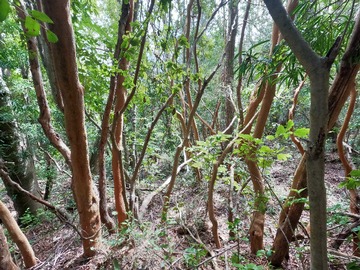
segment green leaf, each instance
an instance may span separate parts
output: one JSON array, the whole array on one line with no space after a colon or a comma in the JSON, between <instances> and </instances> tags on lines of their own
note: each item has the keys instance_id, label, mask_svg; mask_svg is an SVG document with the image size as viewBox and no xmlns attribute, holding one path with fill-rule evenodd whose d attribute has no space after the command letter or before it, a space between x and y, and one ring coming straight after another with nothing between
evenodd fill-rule
<instances>
[{"instance_id":1,"label":"green leaf","mask_svg":"<svg viewBox=\"0 0 360 270\"><path fill-rule=\"evenodd\" d=\"M25 26L28 31L27 32L28 35L33 36L38 36L40 33L40 24L35 20L32 17L28 16L27 16L25 20Z\"/></svg>"},{"instance_id":2,"label":"green leaf","mask_svg":"<svg viewBox=\"0 0 360 270\"><path fill-rule=\"evenodd\" d=\"M265 154L267 153L271 153L273 152L269 146L264 145L262 146L261 146L259 150L258 149L259 153Z\"/></svg>"},{"instance_id":3,"label":"green leaf","mask_svg":"<svg viewBox=\"0 0 360 270\"><path fill-rule=\"evenodd\" d=\"M171 0L160 0L160 6L163 11L168 12L169 8L171 4Z\"/></svg>"},{"instance_id":4,"label":"green leaf","mask_svg":"<svg viewBox=\"0 0 360 270\"><path fill-rule=\"evenodd\" d=\"M131 39L130 40L130 45L133 46L139 46L141 42L140 38L133 38Z\"/></svg>"},{"instance_id":5,"label":"green leaf","mask_svg":"<svg viewBox=\"0 0 360 270\"><path fill-rule=\"evenodd\" d=\"M218 169L218 173L224 173L228 171L226 167L224 166L220 166Z\"/></svg>"},{"instance_id":6,"label":"green leaf","mask_svg":"<svg viewBox=\"0 0 360 270\"><path fill-rule=\"evenodd\" d=\"M5 20L7 17L10 11L10 5L8 1L9 0L0 0L0 22Z\"/></svg>"},{"instance_id":7,"label":"green leaf","mask_svg":"<svg viewBox=\"0 0 360 270\"><path fill-rule=\"evenodd\" d=\"M195 163L191 164L192 167L197 168L202 168L203 164L202 162L193 162Z\"/></svg>"},{"instance_id":8,"label":"green leaf","mask_svg":"<svg viewBox=\"0 0 360 270\"><path fill-rule=\"evenodd\" d=\"M46 30L46 35L49 42L54 43L58 42L58 38L57 35L50 30Z\"/></svg>"},{"instance_id":9,"label":"green leaf","mask_svg":"<svg viewBox=\"0 0 360 270\"><path fill-rule=\"evenodd\" d=\"M301 188L303 189L289 189L292 191L298 194L299 194L305 190L307 189L305 188Z\"/></svg>"},{"instance_id":10,"label":"green leaf","mask_svg":"<svg viewBox=\"0 0 360 270\"><path fill-rule=\"evenodd\" d=\"M298 128L300 129L296 129L294 132L294 136L301 138L307 138L309 134L309 128Z\"/></svg>"},{"instance_id":11,"label":"green leaf","mask_svg":"<svg viewBox=\"0 0 360 270\"><path fill-rule=\"evenodd\" d=\"M286 132L285 127L281 125L280 124L277 128L275 135L277 137L278 137L285 134Z\"/></svg>"},{"instance_id":12,"label":"green leaf","mask_svg":"<svg viewBox=\"0 0 360 270\"><path fill-rule=\"evenodd\" d=\"M190 45L187 38L183 35L181 35L179 39L179 45L184 47L189 48L190 46Z\"/></svg>"},{"instance_id":13,"label":"green leaf","mask_svg":"<svg viewBox=\"0 0 360 270\"><path fill-rule=\"evenodd\" d=\"M290 157L292 156L289 154L280 153L278 154L277 155L277 159L280 160L285 161Z\"/></svg>"},{"instance_id":14,"label":"green leaf","mask_svg":"<svg viewBox=\"0 0 360 270\"><path fill-rule=\"evenodd\" d=\"M252 141L253 139L253 137L251 135L247 134L241 134L240 133L239 138L242 138L246 140Z\"/></svg>"},{"instance_id":15,"label":"green leaf","mask_svg":"<svg viewBox=\"0 0 360 270\"><path fill-rule=\"evenodd\" d=\"M339 185L340 188L345 188L349 189L349 190L358 188L360 186L360 182L358 178L356 176L355 178L351 177L347 177L345 181L341 182Z\"/></svg>"},{"instance_id":16,"label":"green leaf","mask_svg":"<svg viewBox=\"0 0 360 270\"><path fill-rule=\"evenodd\" d=\"M286 130L289 130L294 126L294 122L291 120L289 120L286 125Z\"/></svg>"},{"instance_id":17,"label":"green leaf","mask_svg":"<svg viewBox=\"0 0 360 270\"><path fill-rule=\"evenodd\" d=\"M352 170L350 173L351 176L354 177L360 177L360 170Z\"/></svg>"},{"instance_id":18,"label":"green leaf","mask_svg":"<svg viewBox=\"0 0 360 270\"><path fill-rule=\"evenodd\" d=\"M31 10L30 13L32 17L40 21L48 23L53 23L53 21L44 13L37 10Z\"/></svg>"}]
</instances>

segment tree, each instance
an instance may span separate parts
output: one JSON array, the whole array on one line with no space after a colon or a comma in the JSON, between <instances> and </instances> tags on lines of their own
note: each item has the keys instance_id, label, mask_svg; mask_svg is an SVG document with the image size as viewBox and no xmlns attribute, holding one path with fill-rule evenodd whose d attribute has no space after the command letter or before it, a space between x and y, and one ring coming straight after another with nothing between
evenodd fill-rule
<instances>
[{"instance_id":1,"label":"tree","mask_svg":"<svg viewBox=\"0 0 360 270\"><path fill-rule=\"evenodd\" d=\"M101 232L101 224L98 199L94 189L90 169L88 153L87 136L85 127L84 96L84 90L79 81L76 60L76 54L74 37L70 14L70 1L51 1L43 0L44 12L52 19L54 23L47 26L58 36L58 42L54 43L50 45L50 53L63 100L64 106L65 125L71 149L72 177L72 187L79 215L82 232L82 241L85 256L94 256L100 244Z\"/></svg>"},{"instance_id":2,"label":"tree","mask_svg":"<svg viewBox=\"0 0 360 270\"><path fill-rule=\"evenodd\" d=\"M118 231L121 237L114 235L108 238L117 240L113 250L120 246L138 251L138 243L147 246L146 235L150 232L152 248L160 244L161 249L155 249L157 259L181 268L202 267L210 259L216 268L216 259L237 268L247 263L240 247L248 244L252 254L260 254L269 243L264 236L267 229L272 230L274 209L279 209L280 215L270 258L270 263L278 267L289 252L309 191L311 211L311 261L313 269L326 269L326 205L323 181L324 145L325 135L334 125L346 100L351 96L351 105L338 139L338 147L341 153L342 139L355 101L354 86L359 68L359 28L357 23L350 40L347 30L352 29L350 1L343 6L325 1L303 1L289 0L286 14L280 1L266 1L276 20L271 30L272 21L265 6L252 1L168 1L152 2L105 0L100 5L95 1L82 1L38 0L36 4L28 2L26 8L16 5L17 16L0 9L0 21L6 18L0 40L0 68L7 73L5 80L12 93L29 94L26 102L32 102L33 113L24 112L24 101L16 95L10 95L13 109L5 106L9 113L0 116L11 120L21 144L27 119L31 118L41 142L33 140L49 153L45 162L43 152L33 151L41 188L46 184L45 164L52 162L59 171L59 179L71 175L66 170L72 170L72 189L80 220L80 230L85 256L93 256L99 248L101 221L111 233ZM295 142L302 157L295 172L289 196L283 205L271 175L273 164L290 157L287 153L289 136ZM185 251L172 254L172 241L165 238L169 231L188 233L197 244L185 237L178 237ZM237 241L238 250L231 249L232 242L223 237L225 211L229 211L228 228L231 232L231 241ZM67 198L56 197L56 192L66 183L54 180L54 194L50 197L60 207ZM89 155L95 156L98 147L99 171L90 172ZM309 97L309 79L312 95L310 140L307 136ZM231 254L225 262L218 252L211 249L213 242ZM18 62L16 55L20 48L30 61ZM348 183L353 168L344 162ZM319 205L315 204L313 191L322 193ZM286 113L294 95L294 102L289 114L290 121L286 123ZM117 211L117 227L111 218L112 209ZM351 201L357 202L356 189L351 189ZM9 5L9 0L0 0L0 8ZM98 184L100 203L94 190L94 184ZM167 186L162 202L157 196ZM346 47L346 52L335 60L337 53ZM305 155L302 143L308 141L309 145ZM161 225L157 218L160 213L159 203L162 204ZM202 237L211 230L214 239ZM123 257L113 262L127 263L127 258ZM135 252L131 259L135 261L142 253ZM57 149L47 148L47 139ZM206 259L201 250L207 251L211 258ZM113 176L114 186L105 183ZM212 228L207 227L206 218L211 220ZM19 87L23 82L31 92ZM35 120L38 114L42 130ZM25 193L35 200L41 201L29 193ZM321 226L313 225L317 218ZM351 204L351 212L358 206ZM57 207L49 207L58 214ZM359 225L357 220L349 228ZM339 43L333 42L341 35ZM143 203L139 212L138 203Z\"/></svg>"},{"instance_id":3,"label":"tree","mask_svg":"<svg viewBox=\"0 0 360 270\"><path fill-rule=\"evenodd\" d=\"M225 95L225 120L226 127L229 127L227 130L227 134L231 134L234 128L230 125L233 119L235 112L235 103L233 100L234 70L235 48L236 38L238 26L238 1L237 0L233 1L228 1L228 17L226 41L226 46L225 50L226 54L222 77L224 93Z\"/></svg>"},{"instance_id":4,"label":"tree","mask_svg":"<svg viewBox=\"0 0 360 270\"><path fill-rule=\"evenodd\" d=\"M114 118L112 129L112 168L114 180L114 186L115 202L118 220L118 227L126 220L128 208L125 189L125 175L122 155L123 129L123 123L124 119L123 113L120 113L124 108L127 97L127 90L125 84L126 73L129 67L129 61L125 55L127 47L123 46L123 42L118 43L122 47L121 53L119 56L119 68L121 72L118 74L115 89L115 95L116 99L114 113L119 116ZM123 1L122 14L120 19L119 32L119 38L131 32L131 24L133 20L134 12L134 3L132 0L127 2Z\"/></svg>"}]
</instances>

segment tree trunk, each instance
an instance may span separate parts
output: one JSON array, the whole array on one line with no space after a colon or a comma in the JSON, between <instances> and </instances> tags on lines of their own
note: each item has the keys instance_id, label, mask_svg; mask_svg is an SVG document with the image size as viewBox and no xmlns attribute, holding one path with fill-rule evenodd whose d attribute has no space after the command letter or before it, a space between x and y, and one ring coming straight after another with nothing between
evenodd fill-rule
<instances>
[{"instance_id":1,"label":"tree trunk","mask_svg":"<svg viewBox=\"0 0 360 270\"><path fill-rule=\"evenodd\" d=\"M10 253L6 238L2 226L0 225L0 270L18 270L19 268L13 261Z\"/></svg>"},{"instance_id":2,"label":"tree trunk","mask_svg":"<svg viewBox=\"0 0 360 270\"><path fill-rule=\"evenodd\" d=\"M72 183L72 187L79 215L82 235L83 237L82 241L84 252L84 256L88 257L96 254L96 249L99 247L101 235L101 224L99 212L98 199L94 191L93 183L89 163L87 137L84 120L85 116L84 109L84 90L79 81L76 60L76 54L73 30L71 22L69 0L43 0L43 4L45 12L55 23L47 26L58 36L58 42L51 45L51 55L55 71L63 99L64 106L65 126L71 149L72 172L73 174Z\"/></svg>"},{"instance_id":3,"label":"tree trunk","mask_svg":"<svg viewBox=\"0 0 360 270\"><path fill-rule=\"evenodd\" d=\"M115 205L117 213L118 226L120 227L127 217L127 209L128 211L125 187L124 170L122 157L123 127L123 113L119 114L124 107L127 96L127 90L124 85L125 77L123 74L118 74L115 92L116 101L115 105L114 114L117 115L114 119L112 127L112 168L114 183L114 187ZM130 0L131 1L124 1L122 5L122 14L120 20L123 24L124 30L124 34L131 32L131 22L133 21L134 1ZM119 69L126 73L129 67L129 62L123 55L119 63ZM129 48L124 48L125 50Z\"/></svg>"},{"instance_id":4,"label":"tree trunk","mask_svg":"<svg viewBox=\"0 0 360 270\"><path fill-rule=\"evenodd\" d=\"M112 168L114 185L115 207L117 212L118 226L126 220L127 216L127 210L125 204L126 197L122 195L125 193L125 187L124 170L122 162L122 157L121 152L122 148L123 124L123 115L121 115L116 123L115 120L117 119L114 119L112 136L114 137L113 145L112 150ZM118 86L116 90L116 97L115 114L119 112L123 107L125 103L126 97L126 89L122 84L124 80L123 76L119 74L118 82ZM123 64L121 68L125 71L127 68L127 64ZM127 62L124 58L122 61Z\"/></svg>"},{"instance_id":5,"label":"tree trunk","mask_svg":"<svg viewBox=\"0 0 360 270\"><path fill-rule=\"evenodd\" d=\"M285 257L288 256L289 250L289 245L293 236L304 208L304 203L296 200L299 200L303 198L306 198L308 194L306 181L307 177L306 170L306 153L300 161L294 176L293 183L290 190L291 190L284 204L281 212L279 218L279 227L277 230L272 248L273 252L269 260L273 266L280 266Z\"/></svg>"},{"instance_id":6,"label":"tree trunk","mask_svg":"<svg viewBox=\"0 0 360 270\"><path fill-rule=\"evenodd\" d=\"M326 223L327 219L326 212L326 191L324 179L325 163L325 141L327 132L328 112L327 108L328 102L329 68L325 60L321 66L315 71L309 74L311 86L310 129L309 141L308 145L307 174L308 187L310 211L310 216L311 236L310 240L311 256L311 269L328 269L327 254L327 230Z\"/></svg>"},{"instance_id":7,"label":"tree trunk","mask_svg":"<svg viewBox=\"0 0 360 270\"><path fill-rule=\"evenodd\" d=\"M248 0L243 20L242 27L240 35L239 47L238 52L239 52L238 61L238 65L239 67L242 65L243 61L242 54L244 39L246 26L247 26L248 19L251 5L251 0ZM237 102L237 106L239 113L240 123L239 128L242 128L244 125L244 118L242 100L242 88L243 74L241 74L240 69L240 67L239 69L238 79L237 83L236 92Z\"/></svg>"},{"instance_id":8,"label":"tree trunk","mask_svg":"<svg viewBox=\"0 0 360 270\"><path fill-rule=\"evenodd\" d=\"M350 120L355 108L357 93L355 87L355 83L348 86L351 88L350 97L349 107L342 126L337 137L336 143L339 157L342 163L344 170L345 177L350 177L350 174L353 169L353 165L351 163L346 157L343 144L344 137L348 128ZM359 202L360 202L358 193L357 189L349 189L350 197L350 209L351 213L358 215L359 213ZM353 253L356 257L360 255L359 246L359 239L357 233L353 231Z\"/></svg>"},{"instance_id":9,"label":"tree trunk","mask_svg":"<svg viewBox=\"0 0 360 270\"><path fill-rule=\"evenodd\" d=\"M226 46L225 51L226 54L224 63L224 67L222 75L222 80L223 88L225 96L225 128L229 126L234 116L235 110L235 103L233 100L234 69L234 63L235 47L236 39L238 24L238 0L230 0L228 3L228 13L229 19L227 29L227 33L225 42ZM232 126L226 130L226 134L232 134L234 127Z\"/></svg>"},{"instance_id":10,"label":"tree trunk","mask_svg":"<svg viewBox=\"0 0 360 270\"><path fill-rule=\"evenodd\" d=\"M36 265L36 260L34 252L28 241L26 237L20 229L14 218L12 216L10 212L4 204L0 201L0 218L8 231L12 240L13 240L18 247L23 258L26 269L32 267Z\"/></svg>"},{"instance_id":11,"label":"tree trunk","mask_svg":"<svg viewBox=\"0 0 360 270\"><path fill-rule=\"evenodd\" d=\"M58 77L55 72L54 66L51 60L51 54L50 49L51 51L50 42L46 38L46 28L44 23L40 24L44 27L41 27L41 35L37 37L38 48L41 58L43 65L45 69L50 86L52 95L56 104L58 109L63 113L64 111L64 105L63 100L59 86ZM41 0L36 0L37 9L42 12L44 12ZM24 13L26 9L24 9L19 11Z\"/></svg>"}]
</instances>

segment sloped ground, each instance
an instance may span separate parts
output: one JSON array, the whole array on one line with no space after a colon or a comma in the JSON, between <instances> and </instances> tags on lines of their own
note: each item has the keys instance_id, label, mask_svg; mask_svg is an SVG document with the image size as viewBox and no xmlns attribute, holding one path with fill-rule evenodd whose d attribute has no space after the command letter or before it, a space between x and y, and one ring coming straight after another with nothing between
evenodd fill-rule
<instances>
[{"instance_id":1,"label":"sloped ground","mask_svg":"<svg viewBox=\"0 0 360 270\"><path fill-rule=\"evenodd\" d=\"M178 178L177 182L171 201L167 222L161 225L160 216L163 200L162 193L155 196L141 222L129 222L124 230L116 235L108 236L104 227L103 240L103 247L98 256L89 260L83 259L81 255L81 244L79 236L69 225L60 223L52 214L44 214L38 224L25 230L39 260L39 265L34 269L217 269L269 269L266 258L266 253L271 246L275 235L278 215L280 208L279 202L286 198L292 180L292 176L298 161L298 156L288 161L274 164L266 180L269 198L265 231L265 251L257 256L250 255L247 231L250 225L252 201L251 183L240 192L234 193L235 216L238 222L236 226L236 241L229 239L227 220L229 186L221 181L216 185L215 204L216 214L218 218L220 238L224 246L220 249L216 249L213 242L210 223L206 212L207 186L206 182L199 183L189 174L182 173ZM348 192L338 188L338 184L343 180L343 172L335 154L327 155L326 178L326 185L328 189L328 205L332 208L331 212L346 212L348 208ZM308 269L309 255L309 241L305 235L304 239L291 243L290 254L290 259L284 263L284 269ZM347 222L343 217L331 215L330 219L329 242L344 227L338 222ZM331 269L346 269L344 265L352 259L341 257L337 254L332 256L331 263ZM345 242L340 249L341 254L351 254L350 242ZM308 222L308 214L306 210L302 217L301 222L305 227ZM68 187L64 183L54 196L62 194ZM142 192L140 187L140 200L149 192L147 187ZM238 264L243 266L234 267L234 258L238 259ZM77 224L75 213L73 223ZM19 253L15 252L19 263Z\"/></svg>"}]
</instances>

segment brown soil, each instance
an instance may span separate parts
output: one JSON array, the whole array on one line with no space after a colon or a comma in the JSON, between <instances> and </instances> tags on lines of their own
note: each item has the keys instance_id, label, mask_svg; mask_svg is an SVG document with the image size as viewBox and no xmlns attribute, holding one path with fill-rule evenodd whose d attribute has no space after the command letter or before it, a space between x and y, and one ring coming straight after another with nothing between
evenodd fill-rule
<instances>
[{"instance_id":1,"label":"brown soil","mask_svg":"<svg viewBox=\"0 0 360 270\"><path fill-rule=\"evenodd\" d=\"M235 206L235 216L238 220L236 241L229 238L229 232L227 222L229 185L223 181L219 180L216 186L215 203L216 214L218 219L220 237L223 245L222 249L216 249L213 242L210 223L206 212L207 182L198 183L195 179L190 179L191 173L182 172L179 177L172 197L167 221L164 225L159 221L163 199L163 194L156 195L151 203L145 216L139 223L134 221L129 223L122 231L115 235L110 235L103 229L103 247L94 258L86 259L82 257L81 243L79 235L71 226L61 223L56 217L49 213L42 216L41 221L36 225L24 229L33 247L40 264L33 269L167 269L270 269L267 262L265 253L270 249L276 231L277 217L280 210L280 202L286 198L299 157L293 157L287 161L274 164L269 172L265 172L269 198L265 228L265 252L256 256L249 253L248 230L250 224L252 200L253 196L250 183L240 192L232 192ZM329 243L347 224L346 219L333 213L348 211L348 191L338 188L338 184L344 179L342 167L337 158L335 153L326 156L326 185L328 192L328 204L332 209L329 217L335 220L330 222L329 231ZM290 259L284 263L284 269L308 269L309 257L309 239L300 228L297 233L304 235L304 239L292 243L290 249ZM346 269L345 264L351 261L351 245L348 240L341 247L337 254L332 254L331 269ZM240 265L248 264L248 268L233 267L230 257L238 256ZM141 200L149 191L148 187L140 186L139 196ZM305 227L308 222L308 212L305 210L300 223ZM65 184L55 191L54 198L69 187ZM21 266L21 260L15 246L13 253L17 263ZM74 212L72 223L77 225L77 216ZM242 179L239 186L245 184L248 179ZM9 198L6 198L8 207L12 208ZM249 264L253 264L253 268Z\"/></svg>"}]
</instances>

